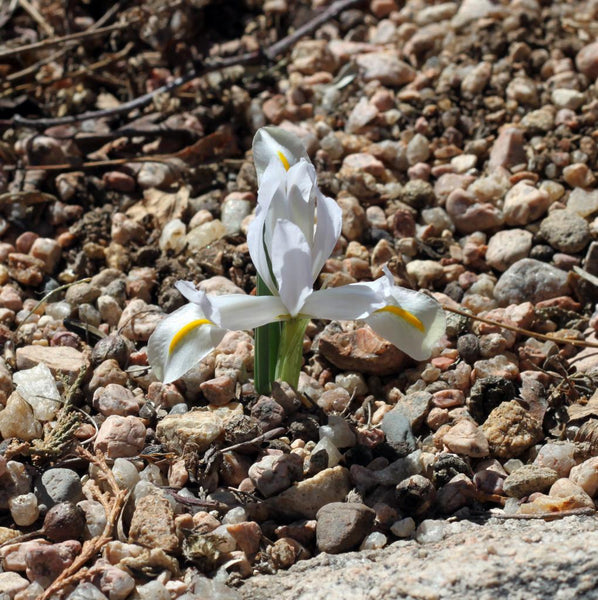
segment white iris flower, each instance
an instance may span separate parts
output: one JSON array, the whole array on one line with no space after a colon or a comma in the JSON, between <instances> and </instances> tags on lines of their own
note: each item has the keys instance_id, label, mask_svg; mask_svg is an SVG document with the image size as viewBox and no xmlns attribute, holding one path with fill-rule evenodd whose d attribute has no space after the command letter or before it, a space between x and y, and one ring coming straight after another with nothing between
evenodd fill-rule
<instances>
[{"instance_id":1,"label":"white iris flower","mask_svg":"<svg viewBox=\"0 0 598 600\"><path fill-rule=\"evenodd\" d=\"M363 319L378 333L417 360L428 359L433 345L445 331L444 314L438 303L426 295L396 286L389 270L377 281L314 291L313 284L340 236L342 221L341 211L335 201L324 196L317 187L315 170L299 140L290 133L275 127L266 127L259 130L254 138L253 149L259 187L256 215L248 230L247 241L250 254L258 273L273 296L228 295L208 296L188 282L178 282L177 288L190 302L160 321L148 344L148 359L157 377L167 383L179 378L212 350L229 329L249 330L271 322L297 322L312 319L342 320Z\"/></svg>"}]
</instances>

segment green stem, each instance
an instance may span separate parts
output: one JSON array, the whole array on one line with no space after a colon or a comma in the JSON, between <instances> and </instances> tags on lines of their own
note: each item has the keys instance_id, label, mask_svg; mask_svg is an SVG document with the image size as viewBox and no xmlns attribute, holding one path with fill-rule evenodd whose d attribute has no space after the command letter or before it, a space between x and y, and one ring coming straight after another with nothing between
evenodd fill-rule
<instances>
[{"instance_id":1,"label":"green stem","mask_svg":"<svg viewBox=\"0 0 598 600\"><path fill-rule=\"evenodd\" d=\"M276 366L275 379L285 381L295 388L297 387L299 376L301 370L303 355L303 340L305 332L309 319L294 318L287 321L283 324L280 342L278 360Z\"/></svg>"},{"instance_id":2,"label":"green stem","mask_svg":"<svg viewBox=\"0 0 598 600\"><path fill-rule=\"evenodd\" d=\"M254 383L256 390L259 394L269 394L271 390L271 385L274 380L280 337L280 323L270 323L254 329L254 346L255 350L254 369ZM258 274L257 279L257 296L271 295L270 291L260 276Z\"/></svg>"}]
</instances>

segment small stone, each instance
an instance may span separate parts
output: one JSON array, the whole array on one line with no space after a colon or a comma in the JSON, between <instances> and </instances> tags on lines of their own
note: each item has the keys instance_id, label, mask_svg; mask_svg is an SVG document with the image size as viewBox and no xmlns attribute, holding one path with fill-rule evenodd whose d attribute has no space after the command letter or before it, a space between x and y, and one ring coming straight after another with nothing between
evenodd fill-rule
<instances>
[{"instance_id":1,"label":"small stone","mask_svg":"<svg viewBox=\"0 0 598 600\"><path fill-rule=\"evenodd\" d=\"M187 231L186 226L180 219L174 219L167 222L162 230L159 241L160 250L164 253L168 253L169 252L176 256L182 252L185 248L186 242L186 235Z\"/></svg>"},{"instance_id":2,"label":"small stone","mask_svg":"<svg viewBox=\"0 0 598 600\"><path fill-rule=\"evenodd\" d=\"M492 267L500 271L504 271L517 261L528 257L532 246L532 240L533 236L531 232L521 229L508 229L510 230L499 231L490 238L486 252L486 262Z\"/></svg>"},{"instance_id":3,"label":"small stone","mask_svg":"<svg viewBox=\"0 0 598 600\"><path fill-rule=\"evenodd\" d=\"M204 396L209 403L214 405L221 406L227 404L235 398L236 384L236 379L227 374L219 377L208 380L200 384L200 388Z\"/></svg>"},{"instance_id":4,"label":"small stone","mask_svg":"<svg viewBox=\"0 0 598 600\"><path fill-rule=\"evenodd\" d=\"M575 456L577 449L576 445L571 442L563 442L561 443L548 443L541 447L534 461L534 464L554 470L561 478L567 477L576 463Z\"/></svg>"},{"instance_id":5,"label":"small stone","mask_svg":"<svg viewBox=\"0 0 598 600\"><path fill-rule=\"evenodd\" d=\"M13 392L8 399L5 408L0 411L0 436L4 439L17 438L26 441L30 441L41 437L43 432L42 425L39 421L34 418L33 411L30 405L18 393Z\"/></svg>"},{"instance_id":6,"label":"small stone","mask_svg":"<svg viewBox=\"0 0 598 600\"><path fill-rule=\"evenodd\" d=\"M261 396L251 409L251 417L256 420L261 431L268 431L281 425L285 418L286 417L284 409L281 405L272 398L265 396Z\"/></svg>"},{"instance_id":7,"label":"small stone","mask_svg":"<svg viewBox=\"0 0 598 600\"><path fill-rule=\"evenodd\" d=\"M128 380L127 374L121 369L119 363L113 358L104 360L94 369L92 377L88 385L89 390L93 393L101 387L105 387L111 384L125 386Z\"/></svg>"},{"instance_id":8,"label":"small stone","mask_svg":"<svg viewBox=\"0 0 598 600\"><path fill-rule=\"evenodd\" d=\"M73 539L65 542L49 545L38 544L29 548L27 554L26 560L27 566L27 576L32 581L36 581L45 587L50 585L50 583L72 563L81 550L81 544Z\"/></svg>"},{"instance_id":9,"label":"small stone","mask_svg":"<svg viewBox=\"0 0 598 600\"><path fill-rule=\"evenodd\" d=\"M493 229L503 224L504 218L502 211L490 203L484 202L478 202L476 197L468 190L457 188L449 194L446 203L446 211L453 221L458 231L462 233L471 233L477 231L484 231L488 229Z\"/></svg>"},{"instance_id":10,"label":"small stone","mask_svg":"<svg viewBox=\"0 0 598 600\"><path fill-rule=\"evenodd\" d=\"M145 426L140 418L132 416L125 417L117 415L110 415L103 423L97 435L93 449L103 451L109 458L130 457L138 455L144 446L145 440L146 430Z\"/></svg>"},{"instance_id":11,"label":"small stone","mask_svg":"<svg viewBox=\"0 0 598 600\"><path fill-rule=\"evenodd\" d=\"M280 494L266 500L266 504L270 510L287 518L304 518L313 519L321 507L332 502L341 502L350 491L349 474L347 468L337 466L332 468L324 469L312 477L296 483Z\"/></svg>"},{"instance_id":12,"label":"small stone","mask_svg":"<svg viewBox=\"0 0 598 600\"><path fill-rule=\"evenodd\" d=\"M585 100L584 94L576 90L563 88L557 88L552 91L552 100L555 105L561 108L567 108L574 111L584 104Z\"/></svg>"},{"instance_id":13,"label":"small stone","mask_svg":"<svg viewBox=\"0 0 598 600\"><path fill-rule=\"evenodd\" d=\"M319 551L334 554L345 552L359 545L370 531L375 519L375 511L361 503L350 503L335 502L324 505L316 514L317 523L316 530L317 546Z\"/></svg>"},{"instance_id":14,"label":"small stone","mask_svg":"<svg viewBox=\"0 0 598 600\"><path fill-rule=\"evenodd\" d=\"M390 530L396 537L401 538L407 538L412 537L416 530L416 524L412 517L406 517L395 522L391 525Z\"/></svg>"},{"instance_id":15,"label":"small stone","mask_svg":"<svg viewBox=\"0 0 598 600\"><path fill-rule=\"evenodd\" d=\"M6 572L0 572L0 589L8 600L15 598L18 593L24 591L29 586L30 582L26 579L17 573L8 571Z\"/></svg>"},{"instance_id":16,"label":"small stone","mask_svg":"<svg viewBox=\"0 0 598 600\"><path fill-rule=\"evenodd\" d=\"M358 67L362 72L363 80L366 82L374 80L378 80L382 85L395 86L399 87L411 82L415 79L415 72L412 67L400 60L395 53L385 52L372 52L357 55L356 60Z\"/></svg>"},{"instance_id":17,"label":"small stone","mask_svg":"<svg viewBox=\"0 0 598 600\"><path fill-rule=\"evenodd\" d=\"M176 532L174 520L174 513L168 500L159 494L149 494L138 499L136 503L129 532L129 542L150 548L160 548L167 552L175 552L179 547L179 542Z\"/></svg>"},{"instance_id":18,"label":"small stone","mask_svg":"<svg viewBox=\"0 0 598 600\"><path fill-rule=\"evenodd\" d=\"M427 260L411 260L407 265L407 274L414 279L417 284L417 287L423 289L433 289L435 284L443 280L444 276L444 270L441 265L437 261Z\"/></svg>"},{"instance_id":19,"label":"small stone","mask_svg":"<svg viewBox=\"0 0 598 600\"><path fill-rule=\"evenodd\" d=\"M187 254L192 255L198 252L212 243L223 237L226 233L226 229L220 220L214 218L214 220L198 226L188 232L185 239L186 242Z\"/></svg>"},{"instance_id":20,"label":"small stone","mask_svg":"<svg viewBox=\"0 0 598 600\"><path fill-rule=\"evenodd\" d=\"M83 500L76 504L83 512L85 516L85 525L83 530L81 533L84 539L90 539L98 536L102 534L105 528L107 520L105 511L103 505L97 501ZM128 489L133 489L132 487Z\"/></svg>"},{"instance_id":21,"label":"small stone","mask_svg":"<svg viewBox=\"0 0 598 600\"><path fill-rule=\"evenodd\" d=\"M418 543L422 544L439 542L445 537L448 532L447 529L447 523L443 520L438 520L426 519L419 524L416 531L415 536Z\"/></svg>"},{"instance_id":22,"label":"small stone","mask_svg":"<svg viewBox=\"0 0 598 600\"><path fill-rule=\"evenodd\" d=\"M324 391L318 399L317 404L322 410L328 414L333 413L342 413L351 401L351 396L346 389L338 387Z\"/></svg>"},{"instance_id":23,"label":"small stone","mask_svg":"<svg viewBox=\"0 0 598 600\"><path fill-rule=\"evenodd\" d=\"M345 419L340 415L329 415L328 420L328 424L324 425L319 428L319 435L320 439L327 438L333 443L336 448L346 448L354 446L356 442L356 437L353 430Z\"/></svg>"},{"instance_id":24,"label":"small stone","mask_svg":"<svg viewBox=\"0 0 598 600\"><path fill-rule=\"evenodd\" d=\"M116 415L126 416L139 414L139 401L130 390L121 385L111 383L104 387L100 387L96 389L93 395L93 406L105 416Z\"/></svg>"},{"instance_id":25,"label":"small stone","mask_svg":"<svg viewBox=\"0 0 598 600\"><path fill-rule=\"evenodd\" d=\"M44 276L44 262L41 260L29 255L16 252L11 252L8 256L8 268L10 276L22 285L36 287L42 283Z\"/></svg>"},{"instance_id":26,"label":"small stone","mask_svg":"<svg viewBox=\"0 0 598 600\"><path fill-rule=\"evenodd\" d=\"M476 458L488 456L489 452L489 447L488 442L482 430L474 423L468 420L462 420L453 426L443 437L443 442L451 452Z\"/></svg>"},{"instance_id":27,"label":"small stone","mask_svg":"<svg viewBox=\"0 0 598 600\"><path fill-rule=\"evenodd\" d=\"M535 492L546 492L559 477L555 470L535 464L524 465L510 473L503 482L503 491L508 496L516 498L523 498Z\"/></svg>"},{"instance_id":28,"label":"small stone","mask_svg":"<svg viewBox=\"0 0 598 600\"><path fill-rule=\"evenodd\" d=\"M573 466L569 474L569 479L583 489L590 497L594 498L598 492L598 457L592 457L577 465Z\"/></svg>"},{"instance_id":29,"label":"small stone","mask_svg":"<svg viewBox=\"0 0 598 600\"><path fill-rule=\"evenodd\" d=\"M308 75L312 75L317 72L323 71L333 73L335 72L338 65L336 57L331 53L325 40L300 40L293 48L291 56L293 68L303 74Z\"/></svg>"},{"instance_id":30,"label":"small stone","mask_svg":"<svg viewBox=\"0 0 598 600\"><path fill-rule=\"evenodd\" d=\"M381 376L395 373L400 370L405 361L405 355L392 344L379 336L368 327L361 327L351 332L333 331L329 325L322 333L319 338L319 351L324 357L337 367L344 370L354 371Z\"/></svg>"},{"instance_id":31,"label":"small stone","mask_svg":"<svg viewBox=\"0 0 598 600\"><path fill-rule=\"evenodd\" d=\"M584 218L592 216L598 212L598 190L587 190L577 187L570 192L567 202L567 209L570 211L575 213Z\"/></svg>"},{"instance_id":32,"label":"small stone","mask_svg":"<svg viewBox=\"0 0 598 600\"><path fill-rule=\"evenodd\" d=\"M91 569L92 573L94 573L93 582L101 591L107 593L110 600L124 600L132 592L135 587L135 580L130 574L115 566L110 565L103 559L99 559Z\"/></svg>"},{"instance_id":33,"label":"small stone","mask_svg":"<svg viewBox=\"0 0 598 600\"><path fill-rule=\"evenodd\" d=\"M447 483L438 490L436 501L439 510L445 514L449 514L469 504L476 495L476 486L467 475L460 473L456 475Z\"/></svg>"},{"instance_id":34,"label":"small stone","mask_svg":"<svg viewBox=\"0 0 598 600\"><path fill-rule=\"evenodd\" d=\"M512 458L518 456L543 438L543 432L541 426L515 399L501 404L490 413L482 429L488 441L492 454L501 458Z\"/></svg>"},{"instance_id":35,"label":"small stone","mask_svg":"<svg viewBox=\"0 0 598 600\"><path fill-rule=\"evenodd\" d=\"M71 469L61 468L50 468L43 473L36 481L34 490L40 504L44 505L49 508L59 503L68 501L76 503L83 499L81 479L77 473Z\"/></svg>"},{"instance_id":36,"label":"small stone","mask_svg":"<svg viewBox=\"0 0 598 600\"><path fill-rule=\"evenodd\" d=\"M598 78L598 42L593 42L583 47L576 55L575 62L577 69L587 77L592 82Z\"/></svg>"},{"instance_id":37,"label":"small stone","mask_svg":"<svg viewBox=\"0 0 598 600\"><path fill-rule=\"evenodd\" d=\"M58 242L51 238L37 238L34 242L29 252L34 257L42 261L44 265L44 271L49 274L53 273L56 268L61 257L62 250Z\"/></svg>"},{"instance_id":38,"label":"small stone","mask_svg":"<svg viewBox=\"0 0 598 600\"><path fill-rule=\"evenodd\" d=\"M574 502L577 507L588 507L594 510L595 506L594 503L590 496L578 485L566 478L561 478L554 482L549 491L549 496L556 498L566 498Z\"/></svg>"},{"instance_id":39,"label":"small stone","mask_svg":"<svg viewBox=\"0 0 598 600\"><path fill-rule=\"evenodd\" d=\"M404 479L396 485L395 492L395 496L398 508L405 514L411 514L416 516L420 516L426 513L432 506L436 497L436 490L432 482L427 478L419 474L414 474Z\"/></svg>"},{"instance_id":40,"label":"small stone","mask_svg":"<svg viewBox=\"0 0 598 600\"><path fill-rule=\"evenodd\" d=\"M509 168L516 165L527 164L527 157L524 146L525 142L524 133L520 128L508 127L501 130L490 152L489 167L490 170L499 167Z\"/></svg>"},{"instance_id":41,"label":"small stone","mask_svg":"<svg viewBox=\"0 0 598 600\"><path fill-rule=\"evenodd\" d=\"M511 304L520 304L527 301L534 303L560 296L566 296L570 294L567 273L547 264L537 260L526 258L518 261L509 267L501 276L494 289L494 296L501 306L507 306Z\"/></svg>"},{"instance_id":42,"label":"small stone","mask_svg":"<svg viewBox=\"0 0 598 600\"><path fill-rule=\"evenodd\" d=\"M535 187L524 180L514 185L505 196L503 211L504 211L505 221L508 225L526 225L538 219L544 215L551 202L550 197L546 191Z\"/></svg>"},{"instance_id":43,"label":"small stone","mask_svg":"<svg viewBox=\"0 0 598 600\"><path fill-rule=\"evenodd\" d=\"M284 537L279 539L268 549L268 553L275 568L280 569L287 569L301 559L305 559L310 557L309 552L297 541L289 537Z\"/></svg>"},{"instance_id":44,"label":"small stone","mask_svg":"<svg viewBox=\"0 0 598 600\"><path fill-rule=\"evenodd\" d=\"M38 518L40 513L36 496L32 493L31 493L11 497L8 503L12 518L17 526L22 527L27 527L33 524Z\"/></svg>"},{"instance_id":45,"label":"small stone","mask_svg":"<svg viewBox=\"0 0 598 600\"><path fill-rule=\"evenodd\" d=\"M109 600L107 596L102 593L96 586L88 582L81 583L78 583L77 587L66 597L66 600Z\"/></svg>"},{"instance_id":46,"label":"small stone","mask_svg":"<svg viewBox=\"0 0 598 600\"><path fill-rule=\"evenodd\" d=\"M133 298L123 311L117 327L120 334L125 337L133 341L147 341L159 322L164 316L161 310L139 298Z\"/></svg>"},{"instance_id":47,"label":"small stone","mask_svg":"<svg viewBox=\"0 0 598 600\"><path fill-rule=\"evenodd\" d=\"M230 403L226 406L220 407L209 410L195 410L182 414L172 414L165 417L157 424L156 435L159 440L175 451L182 454L187 443L191 443L197 447L197 451L201 452L208 448L211 443L224 433L226 423L236 415L242 414L242 408L240 404Z\"/></svg>"},{"instance_id":48,"label":"small stone","mask_svg":"<svg viewBox=\"0 0 598 600\"><path fill-rule=\"evenodd\" d=\"M51 346L30 345L17 348L16 353L17 369L22 370L31 368L41 363L47 365L54 376L61 375L66 376L69 381L73 381L78 375L85 364L85 358L82 352L74 348L67 346Z\"/></svg>"},{"instance_id":49,"label":"small stone","mask_svg":"<svg viewBox=\"0 0 598 600\"><path fill-rule=\"evenodd\" d=\"M406 456L415 450L417 446L415 438L413 434L409 420L402 412L396 410L392 410L385 414L381 424L381 428L386 437L386 441L400 457Z\"/></svg>"},{"instance_id":50,"label":"small stone","mask_svg":"<svg viewBox=\"0 0 598 600\"><path fill-rule=\"evenodd\" d=\"M85 524L86 524L84 511L74 503L68 502L60 502L51 507L46 514L44 521L43 530L46 536L53 542L60 542L72 539L80 539L84 531Z\"/></svg>"},{"instance_id":51,"label":"small stone","mask_svg":"<svg viewBox=\"0 0 598 600\"><path fill-rule=\"evenodd\" d=\"M430 157L430 144L428 139L423 134L416 133L412 139L409 142L407 146L407 159L410 166L424 162Z\"/></svg>"},{"instance_id":52,"label":"small stone","mask_svg":"<svg viewBox=\"0 0 598 600\"><path fill-rule=\"evenodd\" d=\"M303 461L299 455L293 453L287 454L282 453L278 454L270 454L265 456L249 468L248 475L262 495L266 497L272 496L290 487L293 482L299 480L303 474Z\"/></svg>"},{"instance_id":53,"label":"small stone","mask_svg":"<svg viewBox=\"0 0 598 600\"><path fill-rule=\"evenodd\" d=\"M569 210L555 210L540 223L540 235L555 249L561 252L574 253L582 251L591 240L590 230L587 222L584 218Z\"/></svg>"}]
</instances>

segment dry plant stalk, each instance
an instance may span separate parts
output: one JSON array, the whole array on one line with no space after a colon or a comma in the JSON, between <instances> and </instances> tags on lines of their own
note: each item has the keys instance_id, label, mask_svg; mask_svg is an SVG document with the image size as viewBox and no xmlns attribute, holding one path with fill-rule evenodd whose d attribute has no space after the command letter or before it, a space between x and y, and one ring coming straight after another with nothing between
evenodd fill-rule
<instances>
[{"instance_id":1,"label":"dry plant stalk","mask_svg":"<svg viewBox=\"0 0 598 600\"><path fill-rule=\"evenodd\" d=\"M96 466L100 471L101 476L108 482L109 491L103 494L95 483L90 486L95 499L102 504L106 513L107 522L102 534L84 542L81 553L57 578L37 600L48 600L54 595L61 597L66 587L85 578L88 570L84 565L99 553L105 544L112 540L114 530L128 495L127 490L120 489L101 452L98 452L94 455L82 447L78 447L76 451L80 456Z\"/></svg>"}]
</instances>

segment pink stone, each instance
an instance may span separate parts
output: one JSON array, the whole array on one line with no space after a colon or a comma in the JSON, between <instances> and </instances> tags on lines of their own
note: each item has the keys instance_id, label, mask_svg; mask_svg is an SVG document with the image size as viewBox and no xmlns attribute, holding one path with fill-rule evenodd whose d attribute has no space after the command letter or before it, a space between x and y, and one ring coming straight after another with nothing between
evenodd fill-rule
<instances>
[{"instance_id":1,"label":"pink stone","mask_svg":"<svg viewBox=\"0 0 598 600\"><path fill-rule=\"evenodd\" d=\"M463 406L465 402L465 397L463 391L456 389L448 389L446 390L441 390L433 394L432 400L435 406L442 408L451 408L457 406Z\"/></svg>"},{"instance_id":2,"label":"pink stone","mask_svg":"<svg viewBox=\"0 0 598 600\"><path fill-rule=\"evenodd\" d=\"M30 581L36 581L46 588L62 571L70 565L81 550L81 544L77 541L71 540L60 543L49 545L39 543L34 546L29 548L26 559L27 568L26 573Z\"/></svg>"},{"instance_id":3,"label":"pink stone","mask_svg":"<svg viewBox=\"0 0 598 600\"><path fill-rule=\"evenodd\" d=\"M93 406L105 416L116 415L124 416L137 414L139 410L139 402L132 392L123 386L115 383L111 383L106 386L96 389L93 396Z\"/></svg>"},{"instance_id":4,"label":"pink stone","mask_svg":"<svg viewBox=\"0 0 598 600\"><path fill-rule=\"evenodd\" d=\"M489 169L491 170L497 167L502 167L509 168L516 165L527 163L527 158L524 147L524 140L523 131L514 127L508 127L501 130L490 152Z\"/></svg>"},{"instance_id":5,"label":"pink stone","mask_svg":"<svg viewBox=\"0 0 598 600\"><path fill-rule=\"evenodd\" d=\"M598 78L598 42L594 42L583 47L578 53L575 60L576 65L578 70L582 73L592 82Z\"/></svg>"},{"instance_id":6,"label":"pink stone","mask_svg":"<svg viewBox=\"0 0 598 600\"><path fill-rule=\"evenodd\" d=\"M108 458L129 457L138 455L143 448L145 440L146 430L142 420L133 416L124 417L116 415L113 415L108 417L99 430L94 446L94 450L99 450L107 454Z\"/></svg>"}]
</instances>

